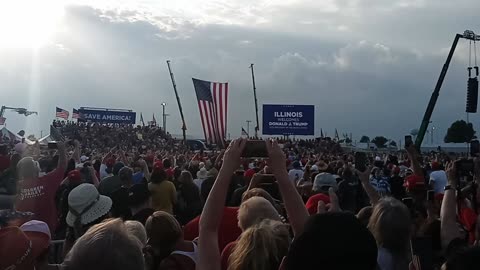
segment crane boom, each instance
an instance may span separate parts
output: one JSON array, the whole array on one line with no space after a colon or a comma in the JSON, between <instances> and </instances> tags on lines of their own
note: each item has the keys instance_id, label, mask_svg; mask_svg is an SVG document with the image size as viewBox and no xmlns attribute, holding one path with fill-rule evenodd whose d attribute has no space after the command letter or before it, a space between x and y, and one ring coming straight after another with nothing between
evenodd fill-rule
<instances>
[{"instance_id":1,"label":"crane boom","mask_svg":"<svg viewBox=\"0 0 480 270\"><path fill-rule=\"evenodd\" d=\"M434 90L432 94L423 118L415 143L416 147L419 151L426 132L434 109L445 77L447 72L458 42L460 38L476 41L480 41L480 36L475 34L472 30L467 30L462 34L456 34L450 50L445 63L442 69Z\"/></svg>"}]
</instances>

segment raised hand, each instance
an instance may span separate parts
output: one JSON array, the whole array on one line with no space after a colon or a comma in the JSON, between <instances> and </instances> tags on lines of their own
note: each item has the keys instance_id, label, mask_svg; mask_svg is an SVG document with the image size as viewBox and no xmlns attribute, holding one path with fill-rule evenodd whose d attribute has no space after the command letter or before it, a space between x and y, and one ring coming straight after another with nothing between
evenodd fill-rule
<instances>
[{"instance_id":1,"label":"raised hand","mask_svg":"<svg viewBox=\"0 0 480 270\"><path fill-rule=\"evenodd\" d=\"M224 168L233 171L240 167L241 161L241 155L245 147L247 141L243 138L239 138L232 141L226 150L224 155L222 168Z\"/></svg>"},{"instance_id":2,"label":"raised hand","mask_svg":"<svg viewBox=\"0 0 480 270\"><path fill-rule=\"evenodd\" d=\"M319 201L317 207L317 214L322 214L327 212L341 212L341 208L340 208L338 196L336 194L333 188L329 188L329 191L330 203L326 205L325 204L323 201ZM328 211L327 210L328 207Z\"/></svg>"},{"instance_id":3,"label":"raised hand","mask_svg":"<svg viewBox=\"0 0 480 270\"><path fill-rule=\"evenodd\" d=\"M448 184L452 186L454 188L456 188L457 182L457 174L454 161L450 161L446 166L446 171L448 182Z\"/></svg>"},{"instance_id":4,"label":"raised hand","mask_svg":"<svg viewBox=\"0 0 480 270\"><path fill-rule=\"evenodd\" d=\"M360 170L355 170L359 178L362 183L371 181L370 180L370 176L373 168L374 167L370 166L363 172L359 171Z\"/></svg>"},{"instance_id":5,"label":"raised hand","mask_svg":"<svg viewBox=\"0 0 480 270\"><path fill-rule=\"evenodd\" d=\"M286 161L285 154L278 144L277 141L271 140L266 140L266 144L269 156L269 160L268 163L269 165L275 173L275 174L279 173L286 172Z\"/></svg>"}]
</instances>

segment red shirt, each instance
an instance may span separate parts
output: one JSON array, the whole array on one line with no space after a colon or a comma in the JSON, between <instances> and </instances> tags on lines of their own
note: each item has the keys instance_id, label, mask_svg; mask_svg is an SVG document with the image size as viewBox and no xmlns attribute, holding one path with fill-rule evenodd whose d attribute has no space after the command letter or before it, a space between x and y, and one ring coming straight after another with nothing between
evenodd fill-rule
<instances>
[{"instance_id":1,"label":"red shirt","mask_svg":"<svg viewBox=\"0 0 480 270\"><path fill-rule=\"evenodd\" d=\"M173 177L174 175L174 170L173 168L169 168L165 170L166 173L168 177Z\"/></svg>"},{"instance_id":2,"label":"red shirt","mask_svg":"<svg viewBox=\"0 0 480 270\"><path fill-rule=\"evenodd\" d=\"M237 216L239 207L224 207L223 215L219 229L219 233L218 237L219 239L219 250L222 251L228 243L235 241L239 237L242 232L238 225L238 220ZM199 227L200 215L187 224L184 228L184 239L189 241L193 240L199 236Z\"/></svg>"},{"instance_id":3,"label":"red shirt","mask_svg":"<svg viewBox=\"0 0 480 270\"><path fill-rule=\"evenodd\" d=\"M55 194L60 184L64 178L64 173L65 169L61 168L58 168L46 175L37 179L27 179L19 182L20 191L16 201L16 210L32 212L35 214L34 219L46 222L47 223L52 233L55 231L57 224L57 211L54 199L55 198Z\"/></svg>"},{"instance_id":4,"label":"red shirt","mask_svg":"<svg viewBox=\"0 0 480 270\"><path fill-rule=\"evenodd\" d=\"M235 247L236 247L237 241L236 241L229 243L223 250L221 254L221 269L223 270L227 270L229 265L228 262L230 256L233 252Z\"/></svg>"}]
</instances>

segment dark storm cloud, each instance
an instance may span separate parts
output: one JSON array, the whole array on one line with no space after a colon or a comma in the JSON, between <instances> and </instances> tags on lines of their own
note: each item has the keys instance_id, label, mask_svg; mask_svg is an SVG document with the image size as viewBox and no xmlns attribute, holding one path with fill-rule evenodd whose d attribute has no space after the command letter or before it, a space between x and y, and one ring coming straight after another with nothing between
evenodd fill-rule
<instances>
[{"instance_id":1,"label":"dark storm cloud","mask_svg":"<svg viewBox=\"0 0 480 270\"><path fill-rule=\"evenodd\" d=\"M81 106L127 108L143 113L145 120L150 119L153 111L160 120L161 103L166 101L169 115L167 127L172 133L180 134L180 120L165 61L171 59L190 135L202 135L191 77L230 82L229 132L236 137L247 120L254 120L254 110L249 63L255 63L259 103L310 104L316 105L316 130L322 129L332 135L336 127L341 132L354 133L354 137L382 135L398 139L411 129L418 127L446 54L442 49L448 47L454 34L453 27L441 22L448 30L444 31L432 26L426 42L410 42L410 46L401 45L408 40L407 29L414 37L421 36L412 25L425 19L430 22L435 15L419 11L422 7L434 5L439 11L448 12L432 2L398 1L397 6L383 6L379 0L369 3L377 8L369 10L360 5L360 1L337 1L338 8L348 11L344 14L327 10L320 13L301 7L275 11L276 20L271 24L282 25L282 19L292 27L297 23L306 26L298 31L273 31L268 27L251 27L244 25L199 24L192 21L163 16L147 16L143 13L134 11L101 10L86 6L69 6L66 10L64 25L66 30L56 36L54 45L40 49L36 54L26 51L2 51L0 69L8 71L0 74L0 81L11 90L6 94L9 102L32 107L40 112L39 121L31 125L35 132L46 127L51 119L56 105L68 109ZM445 131L449 123L464 116L465 92L465 45L453 62L433 118L435 124ZM331 31L323 29L310 35L305 33L320 25L329 25ZM443 40L432 50L423 49L432 40ZM387 38L387 27L394 25L397 34ZM458 22L462 31L467 18ZM322 20L313 20L316 14L322 14ZM392 10L401 15L397 18L391 15ZM350 14L350 20L338 20ZM340 31L334 30L343 25L347 28ZM12 124L18 129L24 126Z\"/></svg>"}]
</instances>

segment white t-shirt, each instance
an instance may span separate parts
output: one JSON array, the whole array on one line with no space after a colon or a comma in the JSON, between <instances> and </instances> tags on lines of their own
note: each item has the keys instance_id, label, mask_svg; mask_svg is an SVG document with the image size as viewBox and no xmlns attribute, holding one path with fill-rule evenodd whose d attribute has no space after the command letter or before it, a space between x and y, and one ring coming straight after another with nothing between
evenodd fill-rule
<instances>
[{"instance_id":1,"label":"white t-shirt","mask_svg":"<svg viewBox=\"0 0 480 270\"><path fill-rule=\"evenodd\" d=\"M304 172L302 170L298 169L291 169L288 174L289 176L290 181L296 183L302 179L303 179Z\"/></svg>"},{"instance_id":2,"label":"white t-shirt","mask_svg":"<svg viewBox=\"0 0 480 270\"><path fill-rule=\"evenodd\" d=\"M444 189L447 184L447 177L445 171L441 170L437 170L439 171L434 171L430 173L430 182L433 182L433 186L434 188L435 194L439 194L439 193L443 194L444 193Z\"/></svg>"}]
</instances>

